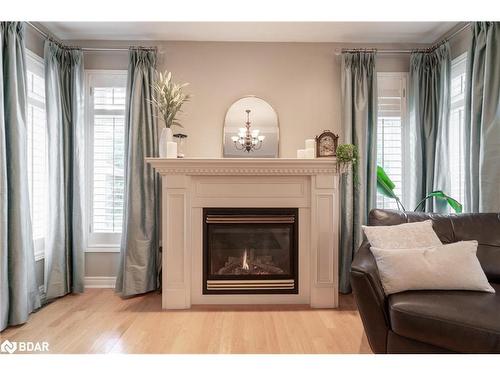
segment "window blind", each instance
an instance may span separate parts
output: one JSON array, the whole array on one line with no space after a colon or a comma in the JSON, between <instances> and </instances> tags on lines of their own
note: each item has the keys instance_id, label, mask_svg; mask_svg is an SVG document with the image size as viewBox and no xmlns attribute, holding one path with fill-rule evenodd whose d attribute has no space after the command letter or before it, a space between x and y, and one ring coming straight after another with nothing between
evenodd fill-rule
<instances>
[{"instance_id":1,"label":"window blind","mask_svg":"<svg viewBox=\"0 0 500 375\"><path fill-rule=\"evenodd\" d=\"M377 78L378 111L377 128L377 164L383 167L387 174L396 185L395 190L396 195L403 199L404 185L404 171L403 165L404 157L403 153L404 145L403 139L404 135L404 128L406 113L406 73L378 73ZM377 192L377 207L387 209L398 209L394 199L388 198Z\"/></svg>"},{"instance_id":2,"label":"window blind","mask_svg":"<svg viewBox=\"0 0 500 375\"><path fill-rule=\"evenodd\" d=\"M451 69L451 109L450 118L449 141L450 165L451 188L450 195L454 198L463 203L464 201L464 155L463 144L464 140L465 100L466 68L467 52L453 59Z\"/></svg>"},{"instance_id":3,"label":"window blind","mask_svg":"<svg viewBox=\"0 0 500 375\"><path fill-rule=\"evenodd\" d=\"M124 127L125 105L125 87L93 87L93 186L92 193L93 197L92 214L92 231L103 233L120 233L122 224L124 184Z\"/></svg>"},{"instance_id":4,"label":"window blind","mask_svg":"<svg viewBox=\"0 0 500 375\"><path fill-rule=\"evenodd\" d=\"M30 203L32 225L35 254L37 258L43 256L46 227L48 193L47 188L48 183L47 178L47 132L45 98L44 64L42 59L27 51L26 57L27 69L27 93L28 97L27 116L27 142L28 180Z\"/></svg>"}]
</instances>

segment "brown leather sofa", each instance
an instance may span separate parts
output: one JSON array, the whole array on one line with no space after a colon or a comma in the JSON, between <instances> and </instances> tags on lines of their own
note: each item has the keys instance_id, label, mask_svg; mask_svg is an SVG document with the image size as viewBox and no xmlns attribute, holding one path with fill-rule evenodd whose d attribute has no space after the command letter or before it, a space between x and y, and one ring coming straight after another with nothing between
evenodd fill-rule
<instances>
[{"instance_id":1,"label":"brown leather sofa","mask_svg":"<svg viewBox=\"0 0 500 375\"><path fill-rule=\"evenodd\" d=\"M500 353L500 213L443 215L385 210L371 210L369 217L369 225L394 225L432 219L434 229L442 242L447 243L476 239L479 243L477 255L485 274L496 292L495 294L469 291L408 291L385 296L379 277L377 266L366 239L354 257L351 269L351 282L354 295L371 349L376 353Z\"/></svg>"}]
</instances>

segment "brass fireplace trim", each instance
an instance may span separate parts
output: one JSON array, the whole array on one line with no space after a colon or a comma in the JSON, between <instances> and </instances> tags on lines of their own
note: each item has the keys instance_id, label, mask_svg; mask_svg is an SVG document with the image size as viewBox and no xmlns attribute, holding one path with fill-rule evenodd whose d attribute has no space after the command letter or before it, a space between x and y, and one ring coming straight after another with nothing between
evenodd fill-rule
<instances>
[{"instance_id":1,"label":"brass fireplace trim","mask_svg":"<svg viewBox=\"0 0 500 375\"><path fill-rule=\"evenodd\" d=\"M295 288L295 281L292 279L271 279L269 280L207 280L207 290L259 290L274 289L291 290Z\"/></svg>"},{"instance_id":2,"label":"brass fireplace trim","mask_svg":"<svg viewBox=\"0 0 500 375\"><path fill-rule=\"evenodd\" d=\"M253 223L257 224L266 223L295 223L295 217L291 215L289 216L254 216L218 215L206 215L206 223L210 224L214 223Z\"/></svg>"}]
</instances>

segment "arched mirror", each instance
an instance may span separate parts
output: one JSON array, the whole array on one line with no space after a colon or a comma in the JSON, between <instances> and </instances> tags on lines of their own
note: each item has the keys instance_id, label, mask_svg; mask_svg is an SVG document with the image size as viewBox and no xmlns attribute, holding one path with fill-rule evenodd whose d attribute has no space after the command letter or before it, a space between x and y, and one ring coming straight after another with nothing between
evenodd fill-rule
<instances>
[{"instance_id":1,"label":"arched mirror","mask_svg":"<svg viewBox=\"0 0 500 375\"><path fill-rule=\"evenodd\" d=\"M279 146L279 134L278 117L276 112L269 103L260 98L249 96L240 99L231 105L226 114L224 123L223 140L223 156L227 158L273 158L278 157Z\"/></svg>"}]
</instances>

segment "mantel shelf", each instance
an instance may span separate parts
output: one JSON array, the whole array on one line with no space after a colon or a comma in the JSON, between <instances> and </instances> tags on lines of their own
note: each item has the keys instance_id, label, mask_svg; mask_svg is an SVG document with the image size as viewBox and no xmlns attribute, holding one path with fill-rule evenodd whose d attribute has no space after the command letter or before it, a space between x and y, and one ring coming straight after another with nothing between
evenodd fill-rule
<instances>
[{"instance_id":1,"label":"mantel shelf","mask_svg":"<svg viewBox=\"0 0 500 375\"><path fill-rule=\"evenodd\" d=\"M335 158L298 159L286 158L191 158L177 159L155 158L146 158L146 162L150 164L154 169L162 175L326 175L333 175L338 174Z\"/></svg>"}]
</instances>

